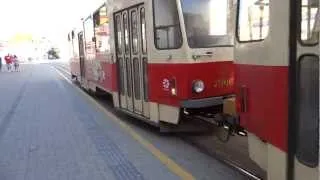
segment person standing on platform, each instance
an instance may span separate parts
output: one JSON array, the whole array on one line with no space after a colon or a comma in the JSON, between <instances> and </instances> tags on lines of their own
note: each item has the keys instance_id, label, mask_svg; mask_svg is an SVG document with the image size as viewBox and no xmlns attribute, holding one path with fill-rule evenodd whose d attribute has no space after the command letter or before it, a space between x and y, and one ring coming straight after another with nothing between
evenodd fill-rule
<instances>
[{"instance_id":1,"label":"person standing on platform","mask_svg":"<svg viewBox=\"0 0 320 180\"><path fill-rule=\"evenodd\" d=\"M0 73L2 70L2 58L0 56Z\"/></svg>"},{"instance_id":2,"label":"person standing on platform","mask_svg":"<svg viewBox=\"0 0 320 180\"><path fill-rule=\"evenodd\" d=\"M5 60L8 72L12 71L11 70L11 58L10 54L8 54L5 56Z\"/></svg>"},{"instance_id":3,"label":"person standing on platform","mask_svg":"<svg viewBox=\"0 0 320 180\"><path fill-rule=\"evenodd\" d=\"M19 70L19 63L18 58L15 54L13 57L13 62L12 62L14 66L16 72L20 71Z\"/></svg>"}]
</instances>

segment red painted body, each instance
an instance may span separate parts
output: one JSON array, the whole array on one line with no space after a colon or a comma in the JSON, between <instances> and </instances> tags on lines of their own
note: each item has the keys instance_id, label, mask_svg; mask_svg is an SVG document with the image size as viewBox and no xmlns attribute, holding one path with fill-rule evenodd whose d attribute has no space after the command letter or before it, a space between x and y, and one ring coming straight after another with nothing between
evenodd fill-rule
<instances>
[{"instance_id":1,"label":"red painted body","mask_svg":"<svg viewBox=\"0 0 320 180\"><path fill-rule=\"evenodd\" d=\"M79 59L74 59L76 58L72 59L71 58L70 65L71 72L73 75L80 76L80 70Z\"/></svg>"},{"instance_id":2,"label":"red painted body","mask_svg":"<svg viewBox=\"0 0 320 180\"><path fill-rule=\"evenodd\" d=\"M198 99L210 97L226 95L234 93L234 65L232 61L226 61L222 62L197 63L191 64L149 64L148 67L149 99L154 102L175 106L179 107L182 100L194 99ZM163 78L171 79L175 79L176 81L177 96L172 96L170 91L163 90ZM197 94L192 91L192 85L194 80L202 80L205 84L205 89L203 93ZM215 83L220 80L227 80L231 83L227 86L219 86L221 85L215 87Z\"/></svg>"},{"instance_id":3,"label":"red painted body","mask_svg":"<svg viewBox=\"0 0 320 180\"><path fill-rule=\"evenodd\" d=\"M191 99L199 99L203 98L227 95L234 93L234 65L232 61L226 61L222 62L197 63L193 64L148 64L148 84L149 100L153 102L179 107L181 101ZM118 91L117 65L113 63L108 63L104 61L100 61L102 67L104 72L104 78L100 81L95 81L93 77L92 64L87 60L85 64L86 70L86 79L97 84L105 90L114 92ZM177 96L172 96L170 92L163 89L163 79L167 78L170 79L174 78L176 80ZM204 92L197 94L192 91L192 85L194 80L202 80L205 84L205 88ZM79 62L71 62L71 70L75 75L79 70ZM220 80L228 80L228 86L215 86L215 83Z\"/></svg>"},{"instance_id":4,"label":"red painted body","mask_svg":"<svg viewBox=\"0 0 320 180\"><path fill-rule=\"evenodd\" d=\"M104 74L101 73L103 72L99 72L100 74L100 79L97 81L95 80L93 72L93 65L90 61L85 61L85 78L90 81L96 84L100 87L104 89L106 91L112 91L114 92L118 90L117 77L117 68L116 64L104 61L99 61L101 67ZM70 66L72 74L79 76L80 76L80 64L79 60L77 61L72 61L70 62Z\"/></svg>"},{"instance_id":5,"label":"red painted body","mask_svg":"<svg viewBox=\"0 0 320 180\"><path fill-rule=\"evenodd\" d=\"M241 97L240 91L240 87L245 86L247 90L247 112L239 112L241 125L247 129L250 132L256 135L262 139L286 152L287 150L287 142L288 106L288 67L282 66L272 66L244 65L236 64L236 77L237 97Z\"/></svg>"},{"instance_id":6,"label":"red painted body","mask_svg":"<svg viewBox=\"0 0 320 180\"><path fill-rule=\"evenodd\" d=\"M114 92L118 91L118 85L117 80L118 82L117 73L117 67L115 63L103 62L101 62L102 67L105 74L104 76L105 76L103 81L99 83L104 88Z\"/></svg>"}]
</instances>

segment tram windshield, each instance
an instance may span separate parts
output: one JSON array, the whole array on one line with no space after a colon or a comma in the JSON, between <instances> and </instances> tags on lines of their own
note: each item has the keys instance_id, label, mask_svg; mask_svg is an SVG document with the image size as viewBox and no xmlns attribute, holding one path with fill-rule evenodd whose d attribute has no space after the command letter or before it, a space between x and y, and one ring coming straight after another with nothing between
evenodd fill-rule
<instances>
[{"instance_id":1,"label":"tram windshield","mask_svg":"<svg viewBox=\"0 0 320 180\"><path fill-rule=\"evenodd\" d=\"M184 21L187 35L188 43L191 48L204 48L216 46L221 46L232 45L232 35L229 34L229 30L228 17L230 14L228 0L181 0L181 4L183 13Z\"/></svg>"}]
</instances>

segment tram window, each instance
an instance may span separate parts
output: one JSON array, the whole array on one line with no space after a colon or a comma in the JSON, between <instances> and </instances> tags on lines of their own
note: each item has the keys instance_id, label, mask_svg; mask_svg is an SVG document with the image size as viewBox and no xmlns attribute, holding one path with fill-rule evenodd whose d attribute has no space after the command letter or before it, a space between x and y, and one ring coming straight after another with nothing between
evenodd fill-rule
<instances>
[{"instance_id":1,"label":"tram window","mask_svg":"<svg viewBox=\"0 0 320 180\"><path fill-rule=\"evenodd\" d=\"M96 46L96 52L105 53L109 53L111 49L109 42L110 37L109 30L109 24L107 15L107 11L106 6L103 6L93 15L94 19L94 26Z\"/></svg>"},{"instance_id":2,"label":"tram window","mask_svg":"<svg viewBox=\"0 0 320 180\"><path fill-rule=\"evenodd\" d=\"M140 15L141 35L142 52L145 54L147 53L147 48L146 33L146 25L145 14L145 10L146 9L142 8L140 10Z\"/></svg>"},{"instance_id":3,"label":"tram window","mask_svg":"<svg viewBox=\"0 0 320 180\"><path fill-rule=\"evenodd\" d=\"M302 43L307 44L314 44L318 43L319 39L319 27L316 26L320 26L319 22L320 14L318 7L318 0L302 0L301 11L301 37Z\"/></svg>"},{"instance_id":4,"label":"tram window","mask_svg":"<svg viewBox=\"0 0 320 180\"><path fill-rule=\"evenodd\" d=\"M85 43L85 48L86 52L90 54L94 53L95 46L95 42L93 41L94 33L94 26L92 17L91 16L87 18L84 23L84 27Z\"/></svg>"},{"instance_id":5,"label":"tram window","mask_svg":"<svg viewBox=\"0 0 320 180\"><path fill-rule=\"evenodd\" d=\"M129 43L129 33L128 24L128 20L127 13L123 14L123 23L124 29L123 27L124 32L124 36L125 50L125 54L129 54L130 47L128 46L130 46Z\"/></svg>"},{"instance_id":6,"label":"tram window","mask_svg":"<svg viewBox=\"0 0 320 180\"><path fill-rule=\"evenodd\" d=\"M232 45L233 41L232 34L228 35L228 12L229 14L228 0L181 0L182 9L187 36L189 46L192 48L203 48L215 46L219 46Z\"/></svg>"},{"instance_id":7,"label":"tram window","mask_svg":"<svg viewBox=\"0 0 320 180\"><path fill-rule=\"evenodd\" d=\"M132 39L132 50L134 54L137 54L138 52L138 30L137 17L137 13L135 10L131 12L131 23Z\"/></svg>"},{"instance_id":8,"label":"tram window","mask_svg":"<svg viewBox=\"0 0 320 180\"><path fill-rule=\"evenodd\" d=\"M140 76L141 72L140 68L141 70L139 63L139 59L137 58L135 58L133 59L134 67L133 71L134 75L134 87L135 99L139 100L141 99L141 95L140 90L141 92L140 83L141 85L140 80Z\"/></svg>"},{"instance_id":9,"label":"tram window","mask_svg":"<svg viewBox=\"0 0 320 180\"><path fill-rule=\"evenodd\" d=\"M143 81L144 85L143 83L144 87L144 100L147 101L148 101L148 76L147 78L148 70L148 60L145 56L145 58L143 58L143 75L144 79L143 77L144 83Z\"/></svg>"},{"instance_id":10,"label":"tram window","mask_svg":"<svg viewBox=\"0 0 320 180\"><path fill-rule=\"evenodd\" d=\"M155 0L153 1L154 13L154 28L155 44L156 48L161 49L175 49L181 47L182 43L182 39L180 27L179 18L176 1L172 0Z\"/></svg>"},{"instance_id":11,"label":"tram window","mask_svg":"<svg viewBox=\"0 0 320 180\"><path fill-rule=\"evenodd\" d=\"M131 97L132 95L132 62L128 59L130 58L126 58L126 62L127 78L127 93L128 97Z\"/></svg>"},{"instance_id":12,"label":"tram window","mask_svg":"<svg viewBox=\"0 0 320 180\"><path fill-rule=\"evenodd\" d=\"M73 52L75 57L79 57L79 40L77 36L75 36L73 40L74 44L74 51Z\"/></svg>"},{"instance_id":13,"label":"tram window","mask_svg":"<svg viewBox=\"0 0 320 180\"><path fill-rule=\"evenodd\" d=\"M118 14L115 19L116 19L116 23L115 21L116 27L116 35L117 43L116 45L117 53L120 54L122 53L122 35L121 22L121 18Z\"/></svg>"},{"instance_id":14,"label":"tram window","mask_svg":"<svg viewBox=\"0 0 320 180\"><path fill-rule=\"evenodd\" d=\"M319 145L318 147L319 139L319 60L318 56L306 55L301 58L299 62L299 81L298 98L299 102L298 115L298 130L297 135L298 139L297 144L297 159L302 163L310 167L315 167L318 165Z\"/></svg>"},{"instance_id":15,"label":"tram window","mask_svg":"<svg viewBox=\"0 0 320 180\"><path fill-rule=\"evenodd\" d=\"M269 0L240 0L238 20L237 34L239 41L257 41L265 39L267 37L269 30Z\"/></svg>"},{"instance_id":16,"label":"tram window","mask_svg":"<svg viewBox=\"0 0 320 180\"><path fill-rule=\"evenodd\" d=\"M119 72L120 79L120 91L121 95L125 95L125 60L121 58L118 59L120 60L118 60L120 68L119 67L120 73Z\"/></svg>"}]
</instances>

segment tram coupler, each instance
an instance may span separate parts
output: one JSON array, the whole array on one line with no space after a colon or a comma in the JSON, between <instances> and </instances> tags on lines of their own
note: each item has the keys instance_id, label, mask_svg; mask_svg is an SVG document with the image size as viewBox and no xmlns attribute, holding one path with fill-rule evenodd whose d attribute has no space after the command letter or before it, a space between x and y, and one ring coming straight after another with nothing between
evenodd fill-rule
<instances>
[{"instance_id":1,"label":"tram coupler","mask_svg":"<svg viewBox=\"0 0 320 180\"><path fill-rule=\"evenodd\" d=\"M222 122L218 123L220 124L220 127L222 127L230 133L230 135L234 135L236 134L240 136L247 136L247 133L240 125L239 117L226 114L223 114Z\"/></svg>"},{"instance_id":2,"label":"tram coupler","mask_svg":"<svg viewBox=\"0 0 320 180\"><path fill-rule=\"evenodd\" d=\"M247 136L247 132L241 127L240 122L239 116L237 114L236 109L235 98L234 97L230 98L224 99L223 104L223 112L220 114L216 116L215 120L218 121L218 126L223 128L226 132L224 136L226 137L222 138L218 135L217 138L224 142L230 141L229 140L230 136L238 135L241 136Z\"/></svg>"}]
</instances>

